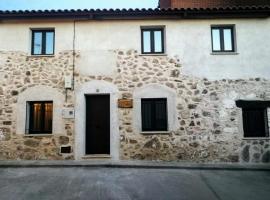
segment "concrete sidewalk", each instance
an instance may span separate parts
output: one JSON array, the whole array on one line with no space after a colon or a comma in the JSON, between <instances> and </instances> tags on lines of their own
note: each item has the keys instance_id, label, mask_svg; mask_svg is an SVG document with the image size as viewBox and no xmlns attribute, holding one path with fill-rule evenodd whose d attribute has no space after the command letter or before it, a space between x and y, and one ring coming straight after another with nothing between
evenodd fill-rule
<instances>
[{"instance_id":1,"label":"concrete sidewalk","mask_svg":"<svg viewBox=\"0 0 270 200\"><path fill-rule=\"evenodd\" d=\"M94 160L80 161L51 161L47 160L41 161L26 161L22 160L12 161L0 161L0 168L11 168L26 167L24 168L33 167L39 168L42 167L51 167L49 168L57 167L55 168L64 167L66 168L71 167L90 167L94 168L98 167L111 168L138 168L169 169L192 169L215 170L247 170L266 171L270 171L270 164L249 164L227 163L199 163L177 162L150 161L120 161L102 160L98 160Z\"/></svg>"},{"instance_id":2,"label":"concrete sidewalk","mask_svg":"<svg viewBox=\"0 0 270 200\"><path fill-rule=\"evenodd\" d=\"M155 169L117 168L83 167L76 167L69 165L69 167L44 167L44 165L38 165L43 167L36 167L7 168L0 168L0 199L3 200L269 200L270 194L269 186L270 184L270 171L229 170L219 170L185 169ZM87 165L91 167L96 165Z\"/></svg>"}]
</instances>

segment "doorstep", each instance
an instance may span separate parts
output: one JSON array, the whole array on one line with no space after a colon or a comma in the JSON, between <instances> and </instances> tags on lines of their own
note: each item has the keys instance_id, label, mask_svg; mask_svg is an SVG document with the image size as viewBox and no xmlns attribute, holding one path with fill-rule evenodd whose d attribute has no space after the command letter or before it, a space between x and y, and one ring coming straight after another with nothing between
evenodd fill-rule
<instances>
[{"instance_id":1,"label":"doorstep","mask_svg":"<svg viewBox=\"0 0 270 200\"><path fill-rule=\"evenodd\" d=\"M111 156L108 154L96 154L94 155L86 155L81 158L84 160L86 160L99 159L97 160L102 159L111 159Z\"/></svg>"}]
</instances>

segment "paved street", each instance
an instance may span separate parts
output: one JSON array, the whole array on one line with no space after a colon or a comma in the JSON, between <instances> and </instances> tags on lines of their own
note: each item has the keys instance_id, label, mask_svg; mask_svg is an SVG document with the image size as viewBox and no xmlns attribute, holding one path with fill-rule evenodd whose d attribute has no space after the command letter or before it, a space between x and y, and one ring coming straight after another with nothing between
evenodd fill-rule
<instances>
[{"instance_id":1,"label":"paved street","mask_svg":"<svg viewBox=\"0 0 270 200\"><path fill-rule=\"evenodd\" d=\"M270 197L270 171L264 171L200 170L172 169L147 169L113 168L89 168L78 167L62 168L0 168L0 200L41 200L45 199L58 200L84 199L91 200L119 199L124 200L135 199L156 200L161 199L168 200L172 199L179 200L185 199L186 200L213 200L217 199L228 200L268 200Z\"/></svg>"}]
</instances>

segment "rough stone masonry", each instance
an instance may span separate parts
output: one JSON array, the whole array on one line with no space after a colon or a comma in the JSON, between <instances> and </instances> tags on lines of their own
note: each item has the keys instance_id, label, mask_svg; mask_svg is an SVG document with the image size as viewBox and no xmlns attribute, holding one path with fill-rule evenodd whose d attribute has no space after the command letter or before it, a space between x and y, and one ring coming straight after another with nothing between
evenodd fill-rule
<instances>
[{"instance_id":1,"label":"rough stone masonry","mask_svg":"<svg viewBox=\"0 0 270 200\"><path fill-rule=\"evenodd\" d=\"M120 159L161 160L170 161L174 160L200 162L270 162L270 151L269 140L261 139L247 140L243 139L242 124L240 119L241 111L235 104L235 100L240 99L270 100L270 81L258 78L232 80L226 79L214 81L186 76L181 73L181 58L164 56L142 56L135 50L124 51L115 49L115 55L117 59L117 73L113 76L84 76L75 70L75 84L82 84L92 80L103 80L115 84L119 91L119 98L133 99L134 90L150 84L158 84L174 90L176 94L176 100L177 130L162 134L146 135L134 130L133 108L118 108L120 141ZM73 107L75 103L74 91L64 91L64 75L72 75L72 50L59 53L53 57L32 57L23 52L0 52L0 159L24 159L28 160L45 159L74 159L74 153L66 154L60 154L60 147L64 145L74 146L74 119L63 119L65 126L63 133L55 135L38 137L34 136L19 135L16 131L16 104L19 95L27 89L41 85L48 86L58 90L62 94L67 96L66 102L63 102L64 107ZM75 59L81 59L78 51Z\"/></svg>"}]
</instances>

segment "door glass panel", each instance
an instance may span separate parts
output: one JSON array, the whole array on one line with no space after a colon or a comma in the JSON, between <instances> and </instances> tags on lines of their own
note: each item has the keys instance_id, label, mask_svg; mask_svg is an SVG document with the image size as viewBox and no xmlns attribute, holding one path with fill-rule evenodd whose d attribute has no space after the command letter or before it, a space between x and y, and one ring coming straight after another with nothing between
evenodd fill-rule
<instances>
[{"instance_id":1,"label":"door glass panel","mask_svg":"<svg viewBox=\"0 0 270 200\"><path fill-rule=\"evenodd\" d=\"M230 29L224 29L224 50L227 51L231 51L233 50L232 41L232 30Z\"/></svg>"},{"instance_id":2,"label":"door glass panel","mask_svg":"<svg viewBox=\"0 0 270 200\"><path fill-rule=\"evenodd\" d=\"M145 53L150 53L151 51L151 36L150 31L143 31L143 49Z\"/></svg>"},{"instance_id":3,"label":"door glass panel","mask_svg":"<svg viewBox=\"0 0 270 200\"><path fill-rule=\"evenodd\" d=\"M213 51L221 51L221 47L220 34L220 30L218 29L212 29L212 39L213 47Z\"/></svg>"}]
</instances>

